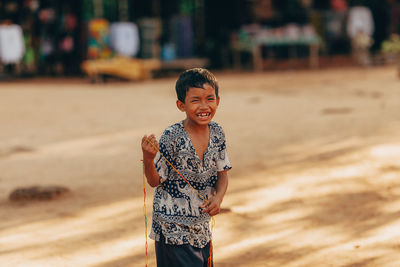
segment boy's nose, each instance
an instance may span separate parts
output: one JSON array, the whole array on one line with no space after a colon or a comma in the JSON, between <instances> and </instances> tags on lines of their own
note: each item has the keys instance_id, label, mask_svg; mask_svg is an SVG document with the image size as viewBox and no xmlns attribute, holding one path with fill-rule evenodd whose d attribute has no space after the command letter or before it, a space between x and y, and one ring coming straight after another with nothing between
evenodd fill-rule
<instances>
[{"instance_id":1,"label":"boy's nose","mask_svg":"<svg viewBox=\"0 0 400 267\"><path fill-rule=\"evenodd\" d=\"M206 107L208 107L208 105L207 101L203 101L205 100L201 101L200 102L200 106L201 108Z\"/></svg>"}]
</instances>

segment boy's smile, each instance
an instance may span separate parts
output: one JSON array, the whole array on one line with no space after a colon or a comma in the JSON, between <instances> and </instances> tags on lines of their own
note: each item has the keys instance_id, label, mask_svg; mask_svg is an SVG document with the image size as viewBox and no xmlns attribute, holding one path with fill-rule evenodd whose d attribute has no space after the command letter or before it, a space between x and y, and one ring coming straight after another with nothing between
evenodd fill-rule
<instances>
[{"instance_id":1,"label":"boy's smile","mask_svg":"<svg viewBox=\"0 0 400 267\"><path fill-rule=\"evenodd\" d=\"M191 87L186 93L185 104L178 100L177 105L178 109L186 113L187 116L186 121L193 126L206 126L211 121L215 114L219 103L219 97L216 96L215 90L212 86L207 83L205 83L202 88Z\"/></svg>"}]
</instances>

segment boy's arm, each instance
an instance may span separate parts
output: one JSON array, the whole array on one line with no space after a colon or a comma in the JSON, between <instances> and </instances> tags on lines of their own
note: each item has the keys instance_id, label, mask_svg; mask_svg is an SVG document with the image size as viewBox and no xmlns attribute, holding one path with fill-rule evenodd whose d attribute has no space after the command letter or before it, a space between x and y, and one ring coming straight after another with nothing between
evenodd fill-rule
<instances>
[{"instance_id":1,"label":"boy's arm","mask_svg":"<svg viewBox=\"0 0 400 267\"><path fill-rule=\"evenodd\" d=\"M143 158L145 173L145 175L150 186L154 187L158 186L160 182L159 179L159 175L155 167L154 160L155 157L158 151L157 152L158 147L158 143L154 135L153 134L147 137L146 134L142 139L141 148L142 146ZM155 146L156 148L153 147Z\"/></svg>"},{"instance_id":2,"label":"boy's arm","mask_svg":"<svg viewBox=\"0 0 400 267\"><path fill-rule=\"evenodd\" d=\"M205 208L202 213L209 213L210 217L219 214L220 210L220 207L227 189L228 185L228 178L227 171L220 171L222 172L218 172L218 179L216 185L216 191L214 196L207 202L203 204L202 208Z\"/></svg>"}]
</instances>

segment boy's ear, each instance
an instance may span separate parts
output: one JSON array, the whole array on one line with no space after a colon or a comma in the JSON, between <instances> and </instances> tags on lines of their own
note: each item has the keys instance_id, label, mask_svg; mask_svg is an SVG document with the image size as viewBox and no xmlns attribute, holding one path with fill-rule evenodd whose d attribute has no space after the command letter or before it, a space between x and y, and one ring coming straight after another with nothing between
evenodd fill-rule
<instances>
[{"instance_id":1,"label":"boy's ear","mask_svg":"<svg viewBox=\"0 0 400 267\"><path fill-rule=\"evenodd\" d=\"M216 100L217 106L218 106L220 101L220 97L218 96Z\"/></svg>"},{"instance_id":2,"label":"boy's ear","mask_svg":"<svg viewBox=\"0 0 400 267\"><path fill-rule=\"evenodd\" d=\"M177 99L176 104L178 109L183 112L185 111L185 105L182 101L178 100Z\"/></svg>"}]
</instances>

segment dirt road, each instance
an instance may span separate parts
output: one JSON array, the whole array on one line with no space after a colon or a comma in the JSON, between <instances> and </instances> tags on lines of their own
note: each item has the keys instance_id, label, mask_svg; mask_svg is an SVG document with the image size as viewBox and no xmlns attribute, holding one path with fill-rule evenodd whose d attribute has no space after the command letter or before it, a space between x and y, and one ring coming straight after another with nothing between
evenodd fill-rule
<instances>
[{"instance_id":1,"label":"dirt road","mask_svg":"<svg viewBox=\"0 0 400 267\"><path fill-rule=\"evenodd\" d=\"M225 212L217 216L214 234L215 266L400 266L400 82L393 67L286 72L241 73L216 72L220 84L221 102L215 120L224 127L227 137L229 154L234 168L230 172L230 185L223 204ZM93 267L144 266L144 230L140 140L143 134L153 132L159 137L165 127L184 118L175 106L174 85L176 78L136 83L110 83L103 85L93 85L81 80L40 80L0 83L0 266L58 267L83 266ZM12 189L21 186L50 184L62 185L71 188L71 194L52 202L11 203L7 198ZM149 266L155 266L153 244L150 240ZM152 191L148 187L147 211L150 218Z\"/></svg>"}]
</instances>

